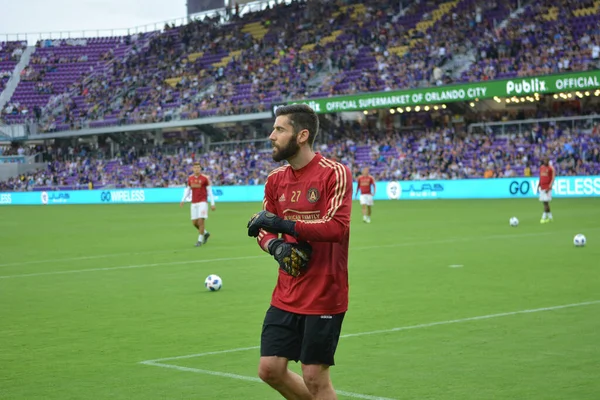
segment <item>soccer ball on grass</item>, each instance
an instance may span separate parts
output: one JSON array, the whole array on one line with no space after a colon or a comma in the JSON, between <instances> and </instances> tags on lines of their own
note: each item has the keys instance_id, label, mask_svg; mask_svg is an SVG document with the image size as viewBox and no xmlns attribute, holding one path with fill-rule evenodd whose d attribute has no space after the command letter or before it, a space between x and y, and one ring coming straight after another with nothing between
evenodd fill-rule
<instances>
[{"instance_id":1,"label":"soccer ball on grass","mask_svg":"<svg viewBox=\"0 0 600 400\"><path fill-rule=\"evenodd\" d=\"M517 227L519 224L519 219L518 221L517 217L511 217L509 221L510 226L515 227Z\"/></svg>"},{"instance_id":2,"label":"soccer ball on grass","mask_svg":"<svg viewBox=\"0 0 600 400\"><path fill-rule=\"evenodd\" d=\"M578 234L576 235L575 236L573 242L576 247L581 247L585 246L586 242L586 237L582 234Z\"/></svg>"},{"instance_id":3,"label":"soccer ball on grass","mask_svg":"<svg viewBox=\"0 0 600 400\"><path fill-rule=\"evenodd\" d=\"M205 280L205 286L207 290L212 291L217 291L221 289L222 285L222 279L217 275L213 274L208 276Z\"/></svg>"}]
</instances>

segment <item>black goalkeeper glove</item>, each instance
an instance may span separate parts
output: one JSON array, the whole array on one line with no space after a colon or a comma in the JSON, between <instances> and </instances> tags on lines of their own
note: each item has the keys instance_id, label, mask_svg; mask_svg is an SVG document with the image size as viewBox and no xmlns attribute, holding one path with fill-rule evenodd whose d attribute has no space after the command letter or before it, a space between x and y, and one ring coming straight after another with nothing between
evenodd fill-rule
<instances>
[{"instance_id":1,"label":"black goalkeeper glove","mask_svg":"<svg viewBox=\"0 0 600 400\"><path fill-rule=\"evenodd\" d=\"M299 276L307 267L311 256L312 250L311 246L307 242L295 243L288 243L281 239L274 239L269 242L268 249L269 252L279 264L280 268L293 277Z\"/></svg>"},{"instance_id":2,"label":"black goalkeeper glove","mask_svg":"<svg viewBox=\"0 0 600 400\"><path fill-rule=\"evenodd\" d=\"M252 237L257 237L260 229L273 233L278 233L287 234L296 237L295 226L296 222L285 220L270 212L263 210L253 216L247 225L248 231L248 235Z\"/></svg>"}]
</instances>

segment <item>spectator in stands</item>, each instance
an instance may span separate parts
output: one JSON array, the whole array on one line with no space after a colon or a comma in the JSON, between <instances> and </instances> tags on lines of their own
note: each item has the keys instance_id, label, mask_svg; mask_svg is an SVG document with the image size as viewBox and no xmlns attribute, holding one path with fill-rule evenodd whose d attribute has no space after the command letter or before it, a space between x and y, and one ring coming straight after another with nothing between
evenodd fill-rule
<instances>
[{"instance_id":1,"label":"spectator in stands","mask_svg":"<svg viewBox=\"0 0 600 400\"><path fill-rule=\"evenodd\" d=\"M164 31L119 38L114 42L127 47L125 52L117 51L118 46L92 55L92 39L42 40L36 44L40 53L33 55L30 66L25 70L23 80L40 82L33 88L50 99L44 105L22 101L25 113L4 110L5 118L19 122L31 117L34 105L42 107L40 130L49 131L195 118L214 115L230 115L268 110L271 103L299 98L329 96L370 91L386 91L416 87L447 84L457 81L474 81L598 68L600 59L600 36L597 23L582 30L575 14L586 3L543 0L534 2L462 0L446 9L434 1L405 2L382 0L373 5L349 0L343 8L333 3L321 1L299 2L272 7L224 23L221 16L191 22L181 27L166 25ZM88 63L91 59L103 61L90 73L85 71L71 86L49 89L52 74L66 64ZM456 73L471 49L476 49L477 61L459 77ZM244 30L245 23L263 20L261 33ZM84 51L72 57L59 53L61 45ZM24 48L17 42L0 55L10 57ZM523 5L523 12L510 16L518 5Z\"/></svg>"},{"instance_id":2,"label":"spectator in stands","mask_svg":"<svg viewBox=\"0 0 600 400\"><path fill-rule=\"evenodd\" d=\"M600 128L568 130L559 126L545 130L545 134L532 144L522 135L509 132L505 135L489 133L485 139L474 134L458 133L451 129L440 129L400 133L345 123L337 127L323 128L323 134L330 142L318 145L321 152L344 163L357 173L365 166L369 166L374 177L379 180L491 178L535 175L539 159L547 154L554 160L560 175L600 174ZM51 190L56 188L87 189L91 183L95 187L170 187L184 185L188 170L194 160L200 161L205 171L217 185L256 184L265 183L265 172L275 167L268 156L260 157L261 149L253 145L232 145L198 153L194 138L178 134L164 139L169 141L155 148L142 140L112 157L108 156L108 143L99 148L83 147L71 148L28 146L3 148L3 156L14 154L35 154L41 152L49 163L47 169L0 183L0 190Z\"/></svg>"}]
</instances>

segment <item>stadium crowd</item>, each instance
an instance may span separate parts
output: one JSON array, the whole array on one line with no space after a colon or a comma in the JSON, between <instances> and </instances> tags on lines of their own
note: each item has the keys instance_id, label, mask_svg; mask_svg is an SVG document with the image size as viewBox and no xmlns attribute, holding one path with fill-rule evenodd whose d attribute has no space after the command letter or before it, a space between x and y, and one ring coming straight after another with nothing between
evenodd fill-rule
<instances>
[{"instance_id":1,"label":"stadium crowd","mask_svg":"<svg viewBox=\"0 0 600 400\"><path fill-rule=\"evenodd\" d=\"M533 1L459 0L453 4L430 0L409 2L378 0L366 4L350 1L341 2L299 1L226 20L220 16L192 22L182 27L168 27L162 32L133 36L123 39L129 50L125 53L108 50L99 57L106 63L100 72L84 73L63 93L57 92L49 82L52 72L44 72L35 87L39 93L53 95L41 111L33 113L33 106L28 104L9 104L3 112L39 121L41 132L194 118L212 115L227 115L268 110L271 103L295 98L320 97L361 92L390 90L510 77L600 68L600 18L596 15L579 17L577 11L595 4L587 0ZM449 63L458 55L467 55L470 49L476 49L477 61L459 75L460 66ZM77 63L87 58L86 46L77 46L77 53L62 61ZM249 22L258 21L263 33L258 34L245 30ZM48 63L52 57L36 57L34 52L33 65ZM521 13L514 13L519 3L522 7Z\"/></svg>"},{"instance_id":2,"label":"stadium crowd","mask_svg":"<svg viewBox=\"0 0 600 400\"><path fill-rule=\"evenodd\" d=\"M550 156L560 176L600 174L600 125L596 124L591 130L570 129L556 125L536 126L526 134L496 135L492 133L481 135L456 132L452 127L400 133L393 130L372 130L356 124L347 123L323 135L329 142L316 144L318 151L349 166L356 176L363 167L369 167L376 180L418 180L507 177L536 175L543 155ZM3 154L14 153L29 154L41 151L48 162L46 169L0 182L0 190L8 191L85 189L107 187L175 187L184 185L193 161L201 161L204 173L211 177L214 185L259 184L264 182L269 171L276 167L264 142L247 145L238 145L235 149L215 148L205 151L192 141L174 138L170 143L173 153L167 154L164 146L129 147L112 158L108 157L108 148L59 148L44 147L13 149L3 149ZM357 132L351 136L345 132Z\"/></svg>"},{"instance_id":3,"label":"stadium crowd","mask_svg":"<svg viewBox=\"0 0 600 400\"><path fill-rule=\"evenodd\" d=\"M4 89L12 74L14 67L19 60L23 52L24 46L23 42L14 41L16 42L0 42L0 94Z\"/></svg>"},{"instance_id":4,"label":"stadium crowd","mask_svg":"<svg viewBox=\"0 0 600 400\"><path fill-rule=\"evenodd\" d=\"M484 31L480 37L469 44L477 49L477 61L462 76L462 80L479 81L505 78L543 75L576 71L584 71L600 68L600 20L595 12L590 16L576 16L577 10L595 7L593 1L551 0L543 0L530 3L517 18L508 19L506 26L493 30Z\"/></svg>"}]
</instances>

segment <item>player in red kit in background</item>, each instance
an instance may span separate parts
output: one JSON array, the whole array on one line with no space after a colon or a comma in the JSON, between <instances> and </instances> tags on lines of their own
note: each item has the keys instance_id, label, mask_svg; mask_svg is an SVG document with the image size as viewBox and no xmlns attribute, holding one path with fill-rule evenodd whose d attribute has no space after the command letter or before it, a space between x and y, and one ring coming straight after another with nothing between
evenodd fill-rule
<instances>
[{"instance_id":1,"label":"player in red kit in background","mask_svg":"<svg viewBox=\"0 0 600 400\"><path fill-rule=\"evenodd\" d=\"M318 116L309 106L299 104L280 107L276 111L276 118L270 138L273 148L272 158L277 162L287 160L289 164L273 170L266 181L263 211L254 215L248 224L248 236L257 237L259 247L272 255L279 264L278 280L262 327L259 377L287 399L337 399L330 377L329 369L334 363L334 357L348 303L348 255L352 198L352 178L350 170L342 164L332 161L313 151L313 144L319 128ZM288 370L290 360L301 362L302 376Z\"/></svg>"},{"instance_id":2,"label":"player in red kit in background","mask_svg":"<svg viewBox=\"0 0 600 400\"><path fill-rule=\"evenodd\" d=\"M550 207L550 203L552 199L552 189L555 178L555 170L550 164L549 158L546 157L542 159L542 164L539 171L540 177L538 187L539 198L540 202L543 202L544 210L540 223L545 223L552 222L553 219Z\"/></svg>"},{"instance_id":3,"label":"player in red kit in background","mask_svg":"<svg viewBox=\"0 0 600 400\"><path fill-rule=\"evenodd\" d=\"M376 188L375 181L373 177L369 173L369 168L364 168L360 177L358 178L356 194L360 193L360 203L362 207L363 219L364 222L369 223L371 222L371 208L373 205L373 198L375 194Z\"/></svg>"},{"instance_id":4,"label":"player in red kit in background","mask_svg":"<svg viewBox=\"0 0 600 400\"><path fill-rule=\"evenodd\" d=\"M201 173L201 167L199 162L194 162L193 167L193 174L188 177L187 185L182 199L179 205L182 207L185 201L191 196L191 217L193 225L197 228L199 235L195 247L199 247L205 243L211 235L205 228L205 221L208 217L208 206L207 199L210 198L211 208L214 212L216 209L212 189L209 178Z\"/></svg>"}]
</instances>

